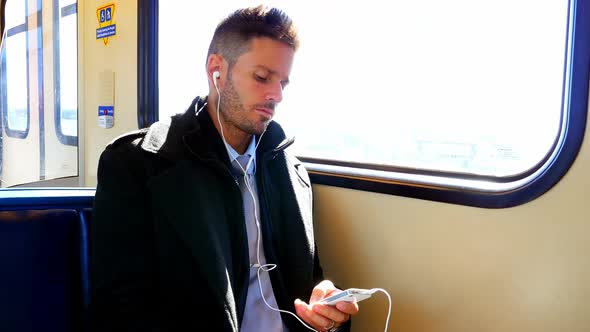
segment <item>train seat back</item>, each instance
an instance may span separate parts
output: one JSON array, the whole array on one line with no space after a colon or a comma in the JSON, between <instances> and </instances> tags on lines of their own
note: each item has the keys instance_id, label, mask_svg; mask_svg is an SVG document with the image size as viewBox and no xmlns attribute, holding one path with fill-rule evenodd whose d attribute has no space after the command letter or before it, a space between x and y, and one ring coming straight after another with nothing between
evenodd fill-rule
<instances>
[{"instance_id":1,"label":"train seat back","mask_svg":"<svg viewBox=\"0 0 590 332\"><path fill-rule=\"evenodd\" d=\"M39 331L54 332L82 331L84 327L88 295L88 212L71 209L0 211L0 330L7 332L20 332Z\"/></svg>"}]
</instances>

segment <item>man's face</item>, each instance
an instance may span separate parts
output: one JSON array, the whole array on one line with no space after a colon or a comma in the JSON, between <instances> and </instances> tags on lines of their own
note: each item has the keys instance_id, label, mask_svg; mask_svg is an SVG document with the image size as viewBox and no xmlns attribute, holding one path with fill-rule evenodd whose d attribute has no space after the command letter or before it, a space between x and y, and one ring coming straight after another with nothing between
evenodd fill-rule
<instances>
[{"instance_id":1,"label":"man's face","mask_svg":"<svg viewBox=\"0 0 590 332\"><path fill-rule=\"evenodd\" d=\"M229 72L226 83L221 88L220 112L223 120L228 125L247 134L256 135L262 134L273 117L276 105L282 101L282 90L288 83L294 54L294 50L286 44L264 37L251 40L249 51L239 56L236 62Z\"/></svg>"}]
</instances>

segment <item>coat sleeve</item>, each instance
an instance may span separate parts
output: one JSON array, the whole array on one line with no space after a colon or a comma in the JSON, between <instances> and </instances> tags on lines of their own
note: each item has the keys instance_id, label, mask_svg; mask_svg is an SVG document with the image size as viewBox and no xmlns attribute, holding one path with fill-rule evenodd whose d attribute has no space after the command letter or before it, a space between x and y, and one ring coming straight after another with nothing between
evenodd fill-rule
<instances>
[{"instance_id":1,"label":"coat sleeve","mask_svg":"<svg viewBox=\"0 0 590 332\"><path fill-rule=\"evenodd\" d=\"M154 235L149 206L146 196L145 183L146 175L145 168L142 164L141 151L129 142L115 148L109 146L101 155L98 168L98 181L93 210L93 218L91 226L90 297L90 330L95 331L163 331L158 315L157 296L154 285L155 281Z\"/></svg>"}]
</instances>

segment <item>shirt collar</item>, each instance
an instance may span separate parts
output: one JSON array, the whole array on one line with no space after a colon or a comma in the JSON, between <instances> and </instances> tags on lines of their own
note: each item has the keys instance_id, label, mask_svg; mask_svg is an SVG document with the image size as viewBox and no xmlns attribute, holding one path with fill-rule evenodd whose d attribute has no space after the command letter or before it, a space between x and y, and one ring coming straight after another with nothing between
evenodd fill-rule
<instances>
[{"instance_id":1,"label":"shirt collar","mask_svg":"<svg viewBox=\"0 0 590 332\"><path fill-rule=\"evenodd\" d=\"M247 173L251 174L255 173L256 161L256 142L254 134L248 147L243 155L247 156L251 156L252 160L251 165L247 171ZM239 162L235 160L240 156L238 152L231 146L225 142L224 143L231 163Z\"/></svg>"}]
</instances>

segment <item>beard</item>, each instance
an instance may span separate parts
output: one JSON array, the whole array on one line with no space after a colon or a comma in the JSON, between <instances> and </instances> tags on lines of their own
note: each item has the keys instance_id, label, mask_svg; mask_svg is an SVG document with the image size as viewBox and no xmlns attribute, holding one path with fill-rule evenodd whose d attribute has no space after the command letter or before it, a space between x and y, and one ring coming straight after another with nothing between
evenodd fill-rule
<instances>
[{"instance_id":1,"label":"beard","mask_svg":"<svg viewBox=\"0 0 590 332\"><path fill-rule=\"evenodd\" d=\"M254 120L247 115L254 112L257 107L264 107L274 110L276 104L272 102L254 105L248 108L245 107L240 97L235 89L231 75L228 75L228 80L221 91L220 106L220 114L224 122L250 135L261 135L266 129L271 120L259 118Z\"/></svg>"}]
</instances>

